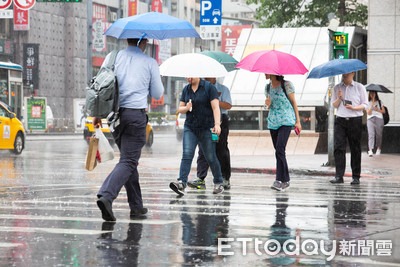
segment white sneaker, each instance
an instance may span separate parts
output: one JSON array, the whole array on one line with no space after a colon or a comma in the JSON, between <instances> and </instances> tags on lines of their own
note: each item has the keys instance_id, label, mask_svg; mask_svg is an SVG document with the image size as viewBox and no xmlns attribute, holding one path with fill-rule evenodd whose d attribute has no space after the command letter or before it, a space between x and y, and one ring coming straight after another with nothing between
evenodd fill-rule
<instances>
[{"instance_id":1,"label":"white sneaker","mask_svg":"<svg viewBox=\"0 0 400 267\"><path fill-rule=\"evenodd\" d=\"M380 155L381 154L381 150L377 149L379 150L376 150L376 155Z\"/></svg>"},{"instance_id":2,"label":"white sneaker","mask_svg":"<svg viewBox=\"0 0 400 267\"><path fill-rule=\"evenodd\" d=\"M369 150L368 153L369 157L372 157L373 156L373 152Z\"/></svg>"}]
</instances>

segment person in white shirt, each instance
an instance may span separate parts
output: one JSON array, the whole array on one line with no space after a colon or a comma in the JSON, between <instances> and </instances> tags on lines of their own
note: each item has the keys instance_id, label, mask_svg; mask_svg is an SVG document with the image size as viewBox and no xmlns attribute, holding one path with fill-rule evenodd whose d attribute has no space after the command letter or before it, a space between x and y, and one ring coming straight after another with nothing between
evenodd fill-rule
<instances>
[{"instance_id":1,"label":"person in white shirt","mask_svg":"<svg viewBox=\"0 0 400 267\"><path fill-rule=\"evenodd\" d=\"M357 185L360 183L361 165L361 144L362 122L363 111L368 107L367 93L365 87L360 83L353 81L355 72L353 72L342 75L342 82L334 86L331 102L331 105L337 109L334 130L334 152L336 171L335 178L330 181L332 184L344 183L343 177L345 172L346 162L346 141L348 140L351 152L351 158L352 180L351 185Z\"/></svg>"},{"instance_id":2,"label":"person in white shirt","mask_svg":"<svg viewBox=\"0 0 400 267\"><path fill-rule=\"evenodd\" d=\"M376 138L376 147L377 145L376 155L380 155L381 152L382 136L384 126L384 122L383 115L385 112L384 104L379 98L378 93L374 91L369 91L368 98L369 104L367 110L367 117L368 139L368 147L369 149L368 154L371 158L373 155L373 151L375 143Z\"/></svg>"}]
</instances>

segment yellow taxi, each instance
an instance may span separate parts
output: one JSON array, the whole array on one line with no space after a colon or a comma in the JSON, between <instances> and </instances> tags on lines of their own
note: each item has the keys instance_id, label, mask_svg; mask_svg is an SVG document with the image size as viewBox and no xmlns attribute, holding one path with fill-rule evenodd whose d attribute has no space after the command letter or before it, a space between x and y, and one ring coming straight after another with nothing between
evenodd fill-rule
<instances>
[{"instance_id":1,"label":"yellow taxi","mask_svg":"<svg viewBox=\"0 0 400 267\"><path fill-rule=\"evenodd\" d=\"M0 101L0 149L9 149L16 154L20 154L24 148L25 140L25 133L23 125L20 120L16 118L16 114L12 112L8 105Z\"/></svg>"},{"instance_id":2,"label":"yellow taxi","mask_svg":"<svg viewBox=\"0 0 400 267\"><path fill-rule=\"evenodd\" d=\"M83 135L84 133L84 138L88 143L91 136L92 136L94 132L94 128L92 124L92 117L87 117L85 121L85 125ZM107 120L108 119L102 119L102 127L103 125L102 131L106 137L109 141L111 145L114 145L114 139L108 127ZM153 143L154 137L153 130L150 124L148 123L147 122L146 133L146 145L147 147L151 147Z\"/></svg>"}]
</instances>

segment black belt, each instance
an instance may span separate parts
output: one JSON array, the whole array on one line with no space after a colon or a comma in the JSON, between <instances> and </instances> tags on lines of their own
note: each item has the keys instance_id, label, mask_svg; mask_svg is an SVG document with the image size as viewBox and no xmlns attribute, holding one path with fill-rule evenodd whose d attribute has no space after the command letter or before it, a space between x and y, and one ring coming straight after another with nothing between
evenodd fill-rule
<instances>
[{"instance_id":1,"label":"black belt","mask_svg":"<svg viewBox=\"0 0 400 267\"><path fill-rule=\"evenodd\" d=\"M140 109L128 108L121 108L119 109L121 113L122 111L127 110L141 111L145 111L145 108Z\"/></svg>"},{"instance_id":2,"label":"black belt","mask_svg":"<svg viewBox=\"0 0 400 267\"><path fill-rule=\"evenodd\" d=\"M337 117L337 119L349 121L355 120L359 120L362 119L362 116L357 116L359 117Z\"/></svg>"}]
</instances>

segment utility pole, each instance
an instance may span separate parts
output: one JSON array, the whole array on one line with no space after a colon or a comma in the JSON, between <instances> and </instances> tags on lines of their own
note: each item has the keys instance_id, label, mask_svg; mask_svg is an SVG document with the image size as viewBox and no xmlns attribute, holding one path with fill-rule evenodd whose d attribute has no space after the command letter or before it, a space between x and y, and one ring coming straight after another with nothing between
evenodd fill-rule
<instances>
[{"instance_id":1,"label":"utility pole","mask_svg":"<svg viewBox=\"0 0 400 267\"><path fill-rule=\"evenodd\" d=\"M328 94L328 104L329 108L328 125L328 162L324 166L335 166L334 155L334 108L331 104L331 101L335 79L334 75L329 77ZM328 27L329 35L329 61L334 59L333 52L333 36L337 29L339 22L334 16L331 12L328 16L330 22Z\"/></svg>"},{"instance_id":2,"label":"utility pole","mask_svg":"<svg viewBox=\"0 0 400 267\"><path fill-rule=\"evenodd\" d=\"M93 14L92 9L92 0L87 0L87 82L88 86L93 75L92 74L92 34L93 36L92 29L92 23L93 19L92 18Z\"/></svg>"}]
</instances>

